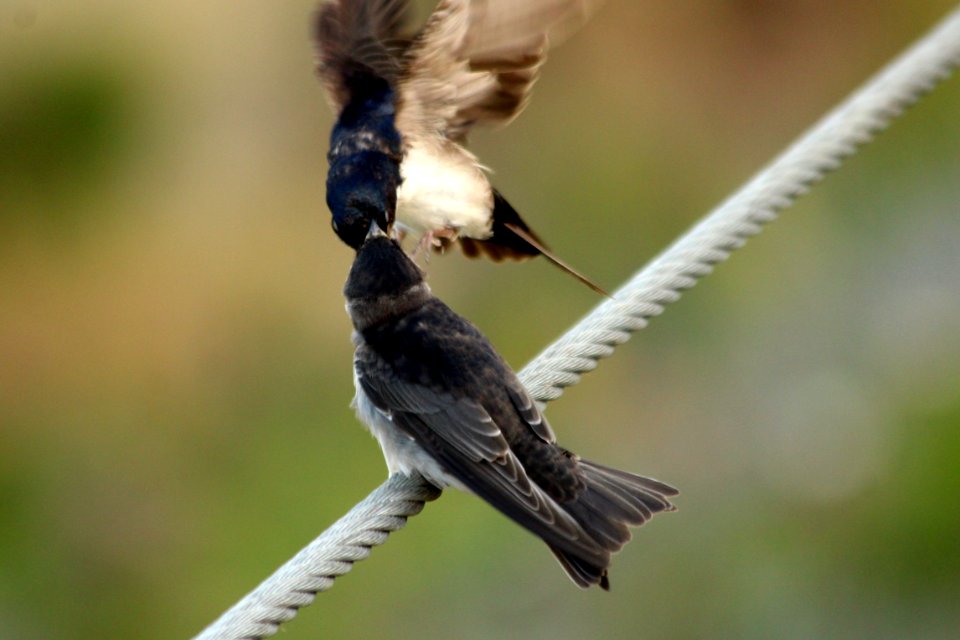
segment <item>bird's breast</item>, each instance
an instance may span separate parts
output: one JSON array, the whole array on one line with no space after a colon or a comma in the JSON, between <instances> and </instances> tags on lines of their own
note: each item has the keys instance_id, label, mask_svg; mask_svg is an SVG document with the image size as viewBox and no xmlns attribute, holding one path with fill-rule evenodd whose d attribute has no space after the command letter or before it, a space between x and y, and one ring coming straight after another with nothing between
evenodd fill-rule
<instances>
[{"instance_id":1,"label":"bird's breast","mask_svg":"<svg viewBox=\"0 0 960 640\"><path fill-rule=\"evenodd\" d=\"M402 182L397 192L397 222L407 230L417 234L448 229L454 230L460 235L480 239L488 238L491 234L491 218L493 199L491 187L481 168L465 153L444 153L440 150L414 145L406 153L401 165Z\"/></svg>"}]
</instances>

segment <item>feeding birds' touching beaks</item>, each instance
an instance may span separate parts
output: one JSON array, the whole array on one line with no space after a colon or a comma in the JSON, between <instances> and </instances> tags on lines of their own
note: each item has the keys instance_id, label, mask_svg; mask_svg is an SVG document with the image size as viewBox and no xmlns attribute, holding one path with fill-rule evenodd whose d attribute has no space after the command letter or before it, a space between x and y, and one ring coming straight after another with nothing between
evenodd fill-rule
<instances>
[{"instance_id":1,"label":"feeding birds' touching beaks","mask_svg":"<svg viewBox=\"0 0 960 640\"><path fill-rule=\"evenodd\" d=\"M642 525L656 513L675 510L669 499L679 492L659 481L586 461L558 445L550 425L508 365L479 330L431 294L422 273L398 244L374 224L360 247L344 288L348 312L354 324L356 412L379 442L391 473L418 473L439 487L453 486L470 491L544 541L577 586L609 588L608 569L611 557L632 537L628 527Z\"/></svg>"},{"instance_id":2,"label":"feeding birds' touching beaks","mask_svg":"<svg viewBox=\"0 0 960 640\"><path fill-rule=\"evenodd\" d=\"M382 297L398 296L409 289L424 282L423 272L375 222L368 226L368 232L354 262L344 288L344 295L349 300L366 300Z\"/></svg>"},{"instance_id":3,"label":"feeding birds' touching beaks","mask_svg":"<svg viewBox=\"0 0 960 640\"><path fill-rule=\"evenodd\" d=\"M341 177L348 175L350 184L347 189L327 189L328 205L334 213L331 221L334 230L343 242L358 250L366 236L371 223L376 223L384 230L392 228L395 208L395 191L388 188L388 182L370 177L371 163L361 167L349 162L341 162L335 167Z\"/></svg>"},{"instance_id":4,"label":"feeding birds' touching beaks","mask_svg":"<svg viewBox=\"0 0 960 640\"><path fill-rule=\"evenodd\" d=\"M338 117L331 135L330 166L327 182L328 201L338 236L355 249L361 239L357 219L375 214L438 249L458 240L467 256L485 255L493 260L524 259L540 255L600 293L605 291L555 256L490 183L483 167L465 147L468 133L479 124L506 125L524 109L546 54L548 35L553 44L585 20L596 0L442 0L423 27L413 35L405 29L409 0L325 0L315 19L319 72ZM359 203L350 201L357 193L365 194Z\"/></svg>"},{"instance_id":5,"label":"feeding birds' touching beaks","mask_svg":"<svg viewBox=\"0 0 960 640\"><path fill-rule=\"evenodd\" d=\"M379 223L375 220L370 223L368 231L364 241L368 241L374 238L385 236L387 235L384 230L386 227L381 227Z\"/></svg>"}]
</instances>

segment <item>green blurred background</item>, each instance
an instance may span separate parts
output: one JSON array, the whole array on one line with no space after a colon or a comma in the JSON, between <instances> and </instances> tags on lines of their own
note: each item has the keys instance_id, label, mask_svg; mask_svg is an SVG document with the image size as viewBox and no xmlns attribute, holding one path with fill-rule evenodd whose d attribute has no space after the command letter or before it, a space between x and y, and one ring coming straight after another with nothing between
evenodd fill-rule
<instances>
[{"instance_id":1,"label":"green blurred background","mask_svg":"<svg viewBox=\"0 0 960 640\"><path fill-rule=\"evenodd\" d=\"M307 26L315 1L220 0L151 3L2 0L0 21L0 638L186 637L197 632L382 481L386 473L378 447L351 414L351 332L340 291L352 255L332 234L324 201L325 153L331 115L314 74ZM918 106L549 409L561 442L588 457L664 479L681 487L680 512L655 519L614 561L610 594L573 588L542 544L472 497L450 491L285 628L285 638L955 638L960 622L960 85L955 77ZM474 150L496 171L495 182L561 256L612 289L952 7L953 2L695 1L664 3L611 0L587 27L552 54L527 112L507 130L474 135ZM453 255L433 259L427 267L436 293L480 326L518 369L599 300L543 262L494 266Z\"/></svg>"}]
</instances>

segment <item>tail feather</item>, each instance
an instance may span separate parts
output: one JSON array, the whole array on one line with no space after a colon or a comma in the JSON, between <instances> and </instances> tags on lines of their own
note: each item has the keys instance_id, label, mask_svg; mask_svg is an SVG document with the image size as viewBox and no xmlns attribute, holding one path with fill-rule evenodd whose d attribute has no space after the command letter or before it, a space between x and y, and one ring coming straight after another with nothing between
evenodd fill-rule
<instances>
[{"instance_id":1,"label":"tail feather","mask_svg":"<svg viewBox=\"0 0 960 640\"><path fill-rule=\"evenodd\" d=\"M609 591L609 582L606 566L601 567L576 557L552 545L548 545L565 571L577 586L586 589L593 585L599 585L604 591Z\"/></svg>"},{"instance_id":2,"label":"tail feather","mask_svg":"<svg viewBox=\"0 0 960 640\"><path fill-rule=\"evenodd\" d=\"M595 484L587 489L586 502L603 515L631 525L640 525L646 522L652 515L652 510L641 501L629 496L620 495L616 487L608 486L603 479L599 479Z\"/></svg>"},{"instance_id":3,"label":"tail feather","mask_svg":"<svg viewBox=\"0 0 960 640\"><path fill-rule=\"evenodd\" d=\"M513 207L498 191L494 190L494 202L492 226L492 235L484 240L463 237L459 240L462 251L469 257L476 257L483 254L495 261L501 261L505 259L521 260L541 255L550 262L600 294L609 297L608 293L598 285L555 255L539 237L528 226Z\"/></svg>"},{"instance_id":4,"label":"tail feather","mask_svg":"<svg viewBox=\"0 0 960 640\"><path fill-rule=\"evenodd\" d=\"M486 256L495 261L501 261L505 259L520 260L528 259L541 254L546 245L529 227L512 206L498 191L493 189L494 203L492 214L491 236L483 240L465 237L460 239L461 248L468 257ZM526 234L533 242L517 234L513 229L518 229Z\"/></svg>"},{"instance_id":5,"label":"tail feather","mask_svg":"<svg viewBox=\"0 0 960 640\"><path fill-rule=\"evenodd\" d=\"M676 510L668 498L678 495L678 490L659 481L601 465L580 459L578 463L586 488L572 501L563 503L563 507L601 547L611 554L617 552L632 537L627 525L640 526L657 513ZM609 589L607 570L609 560L602 566L550 545L551 550L574 582L584 588L596 584L605 590Z\"/></svg>"},{"instance_id":6,"label":"tail feather","mask_svg":"<svg viewBox=\"0 0 960 640\"><path fill-rule=\"evenodd\" d=\"M667 498L679 494L675 488L653 479L640 476L587 461L581 460L579 465L586 472L588 491L594 492L623 505L625 520L631 524L641 525L655 513L676 510Z\"/></svg>"}]
</instances>

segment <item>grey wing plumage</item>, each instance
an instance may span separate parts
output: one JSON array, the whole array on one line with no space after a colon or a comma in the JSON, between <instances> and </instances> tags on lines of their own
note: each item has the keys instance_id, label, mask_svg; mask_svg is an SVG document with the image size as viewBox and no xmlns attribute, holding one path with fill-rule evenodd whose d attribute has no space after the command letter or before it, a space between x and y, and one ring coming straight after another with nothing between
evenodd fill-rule
<instances>
[{"instance_id":1,"label":"grey wing plumage","mask_svg":"<svg viewBox=\"0 0 960 640\"><path fill-rule=\"evenodd\" d=\"M361 347L356 358L357 378L364 392L379 409L389 415L395 426L412 436L420 446L465 486L506 515L554 547L604 564L608 554L582 527L577 521L530 479L489 412L480 403L468 398L458 398L443 390L405 380L394 372L389 364L372 351ZM552 435L544 424L528 425L537 436Z\"/></svg>"},{"instance_id":2,"label":"grey wing plumage","mask_svg":"<svg viewBox=\"0 0 960 640\"><path fill-rule=\"evenodd\" d=\"M368 70L389 81L395 81L401 69L399 59L410 40L403 33L409 10L408 0L327 0L318 9L314 24L318 74L323 81L335 110L339 111L350 98L349 75L359 69Z\"/></svg>"},{"instance_id":3,"label":"grey wing plumage","mask_svg":"<svg viewBox=\"0 0 960 640\"><path fill-rule=\"evenodd\" d=\"M440 132L451 140L463 142L472 126L481 123L505 125L518 115L526 105L546 54L548 39L554 44L585 21L599 1L593 0L444 0L436 9L405 55L401 108L398 118L402 120L401 130L428 133Z\"/></svg>"},{"instance_id":4,"label":"grey wing plumage","mask_svg":"<svg viewBox=\"0 0 960 640\"><path fill-rule=\"evenodd\" d=\"M505 387L511 402L526 425L545 442L556 443L556 437L549 424L544 418L541 412L518 379L513 377L505 382Z\"/></svg>"}]
</instances>

